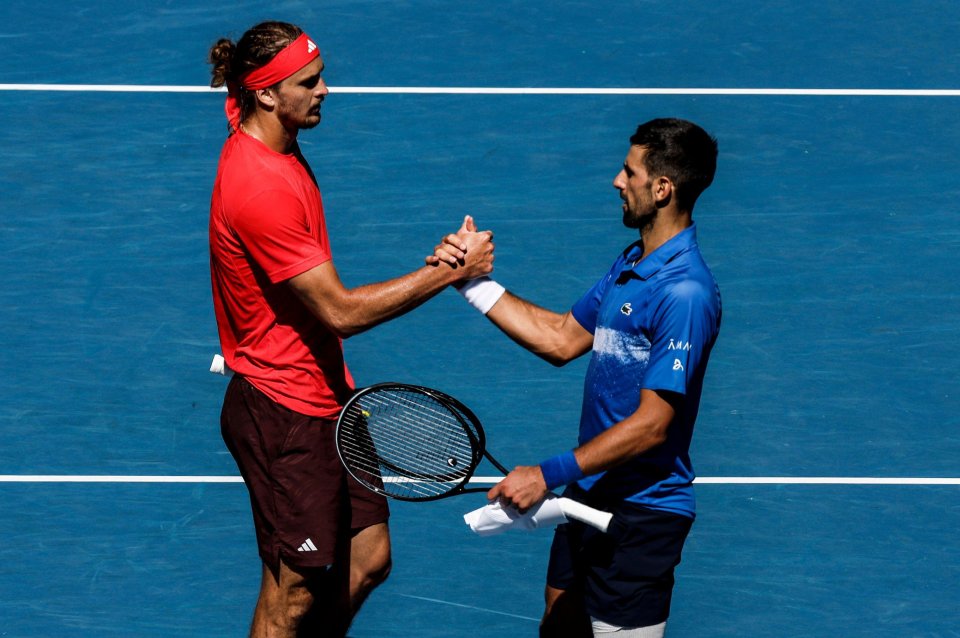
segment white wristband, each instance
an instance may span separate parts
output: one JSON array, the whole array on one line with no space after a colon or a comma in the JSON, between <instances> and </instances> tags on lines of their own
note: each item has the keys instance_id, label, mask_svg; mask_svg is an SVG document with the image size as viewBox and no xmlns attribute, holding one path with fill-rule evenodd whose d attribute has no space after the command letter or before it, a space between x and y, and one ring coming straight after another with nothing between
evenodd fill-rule
<instances>
[{"instance_id":1,"label":"white wristband","mask_svg":"<svg viewBox=\"0 0 960 638\"><path fill-rule=\"evenodd\" d=\"M484 276L469 281L462 286L456 289L467 301L471 305L485 315L488 313L506 291L504 287L488 277Z\"/></svg>"}]
</instances>

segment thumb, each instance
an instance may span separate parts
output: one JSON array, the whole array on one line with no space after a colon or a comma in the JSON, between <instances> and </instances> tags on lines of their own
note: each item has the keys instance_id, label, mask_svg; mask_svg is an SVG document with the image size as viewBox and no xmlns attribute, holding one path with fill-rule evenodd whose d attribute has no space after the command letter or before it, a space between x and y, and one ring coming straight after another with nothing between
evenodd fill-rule
<instances>
[{"instance_id":1,"label":"thumb","mask_svg":"<svg viewBox=\"0 0 960 638\"><path fill-rule=\"evenodd\" d=\"M476 225L472 216L466 215L459 231L457 232L476 232Z\"/></svg>"}]
</instances>

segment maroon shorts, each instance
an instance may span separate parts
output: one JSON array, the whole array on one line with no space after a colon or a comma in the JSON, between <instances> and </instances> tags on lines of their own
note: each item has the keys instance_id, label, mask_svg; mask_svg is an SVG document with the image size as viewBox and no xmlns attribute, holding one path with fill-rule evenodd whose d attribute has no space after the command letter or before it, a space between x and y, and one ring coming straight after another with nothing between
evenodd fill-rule
<instances>
[{"instance_id":1,"label":"maroon shorts","mask_svg":"<svg viewBox=\"0 0 960 638\"><path fill-rule=\"evenodd\" d=\"M307 416L290 410L273 401L237 374L228 385L221 414L221 434L238 467L249 491L260 556L274 574L278 573L280 560L294 568L310 568L330 565L349 548L349 541L355 531L388 520L389 512L385 498L362 487L344 469L335 447L335 420Z\"/></svg>"}]
</instances>

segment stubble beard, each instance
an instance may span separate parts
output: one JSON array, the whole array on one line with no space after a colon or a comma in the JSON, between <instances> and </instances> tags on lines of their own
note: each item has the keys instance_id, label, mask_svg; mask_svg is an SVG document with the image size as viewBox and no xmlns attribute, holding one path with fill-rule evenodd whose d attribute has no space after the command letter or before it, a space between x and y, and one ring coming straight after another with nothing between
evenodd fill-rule
<instances>
[{"instance_id":1,"label":"stubble beard","mask_svg":"<svg viewBox=\"0 0 960 638\"><path fill-rule=\"evenodd\" d=\"M628 205L623 212L623 225L628 228L639 230L641 233L654 225L660 209L655 206L646 211L636 213L630 210Z\"/></svg>"},{"instance_id":2,"label":"stubble beard","mask_svg":"<svg viewBox=\"0 0 960 638\"><path fill-rule=\"evenodd\" d=\"M279 112L278 117L287 129L306 130L312 129L318 126L322 118L318 108L316 115L312 114L312 109L309 110L302 116L292 111L289 107L289 103L281 97L278 103Z\"/></svg>"}]
</instances>

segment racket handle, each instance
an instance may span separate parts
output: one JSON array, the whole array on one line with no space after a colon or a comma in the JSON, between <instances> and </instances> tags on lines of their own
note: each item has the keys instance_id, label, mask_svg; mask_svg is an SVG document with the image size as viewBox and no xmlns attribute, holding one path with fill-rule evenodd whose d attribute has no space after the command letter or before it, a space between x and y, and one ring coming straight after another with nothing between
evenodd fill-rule
<instances>
[{"instance_id":1,"label":"racket handle","mask_svg":"<svg viewBox=\"0 0 960 638\"><path fill-rule=\"evenodd\" d=\"M560 509L567 518L575 520L591 526L605 533L608 531L613 515L610 513L599 510L568 498L559 498Z\"/></svg>"},{"instance_id":2,"label":"racket handle","mask_svg":"<svg viewBox=\"0 0 960 638\"><path fill-rule=\"evenodd\" d=\"M226 364L223 356L219 354L215 354L211 362L210 369L211 373L227 376L231 376L233 372Z\"/></svg>"}]
</instances>

